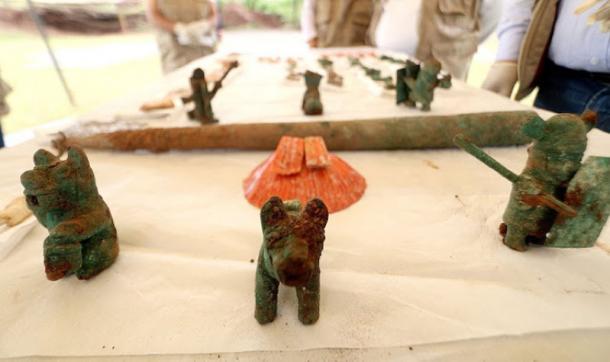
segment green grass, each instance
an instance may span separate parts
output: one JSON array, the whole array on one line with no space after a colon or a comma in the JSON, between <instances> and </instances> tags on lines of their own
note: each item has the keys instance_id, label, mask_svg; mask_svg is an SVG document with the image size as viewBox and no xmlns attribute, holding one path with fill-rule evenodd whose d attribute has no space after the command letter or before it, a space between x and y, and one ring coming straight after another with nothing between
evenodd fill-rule
<instances>
[{"instance_id":1,"label":"green grass","mask_svg":"<svg viewBox=\"0 0 610 362\"><path fill-rule=\"evenodd\" d=\"M78 106L72 107L67 99L55 70L49 63L46 49L40 37L35 33L3 30L0 34L0 70L3 78L12 86L13 90L8 99L12 112L2 119L3 129L8 133L91 110L102 104L136 89L161 77L160 63L156 54L142 58L95 68L79 67L64 67L64 73ZM81 50L94 52L97 47L111 44L127 46L154 41L154 37L150 34L74 35L51 35L51 44L56 52Z\"/></svg>"}]
</instances>

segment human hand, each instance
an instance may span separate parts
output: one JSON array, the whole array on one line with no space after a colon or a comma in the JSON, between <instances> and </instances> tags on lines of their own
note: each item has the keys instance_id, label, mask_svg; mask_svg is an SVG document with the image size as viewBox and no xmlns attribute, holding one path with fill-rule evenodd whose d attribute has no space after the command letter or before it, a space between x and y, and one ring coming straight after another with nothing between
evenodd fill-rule
<instances>
[{"instance_id":1,"label":"human hand","mask_svg":"<svg viewBox=\"0 0 610 362\"><path fill-rule=\"evenodd\" d=\"M318 38L316 37L309 39L307 42L310 48L317 48L318 46Z\"/></svg>"},{"instance_id":2,"label":"human hand","mask_svg":"<svg viewBox=\"0 0 610 362\"><path fill-rule=\"evenodd\" d=\"M517 65L517 61L500 61L493 64L482 86L482 88L510 98L514 87L518 79Z\"/></svg>"}]
</instances>

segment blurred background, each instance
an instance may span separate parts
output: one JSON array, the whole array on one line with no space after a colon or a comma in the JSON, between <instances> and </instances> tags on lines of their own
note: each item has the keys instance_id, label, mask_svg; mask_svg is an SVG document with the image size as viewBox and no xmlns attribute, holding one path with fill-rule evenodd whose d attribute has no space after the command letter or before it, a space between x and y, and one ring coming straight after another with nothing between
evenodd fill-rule
<instances>
[{"instance_id":1,"label":"blurred background","mask_svg":"<svg viewBox=\"0 0 610 362\"><path fill-rule=\"evenodd\" d=\"M144 0L32 0L58 64L65 78L65 87L61 82L40 30L36 26L26 0L0 0L0 68L3 78L14 88L8 99L12 112L2 120L5 134L9 135L18 131L52 121L73 117L97 107L117 97L130 93L162 77L161 68L153 29L146 21ZM304 41L299 31L299 22L302 0L218 0L217 5L221 11L222 41L218 50L245 52L267 49L285 49L304 46ZM497 38L493 35L479 50L473 61L468 80L470 84L479 87L495 58Z\"/></svg>"}]
</instances>

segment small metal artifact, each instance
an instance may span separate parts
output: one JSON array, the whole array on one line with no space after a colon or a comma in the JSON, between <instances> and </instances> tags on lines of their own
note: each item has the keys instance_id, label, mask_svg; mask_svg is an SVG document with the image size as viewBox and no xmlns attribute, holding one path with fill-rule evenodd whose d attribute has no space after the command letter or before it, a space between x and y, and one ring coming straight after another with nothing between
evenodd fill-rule
<instances>
[{"instance_id":1,"label":"small metal artifact","mask_svg":"<svg viewBox=\"0 0 610 362\"><path fill-rule=\"evenodd\" d=\"M305 115L321 115L323 112L323 107L320 96L319 87L322 76L315 72L307 71L304 76L307 89L304 95L302 103L302 109Z\"/></svg>"},{"instance_id":2,"label":"small metal artifact","mask_svg":"<svg viewBox=\"0 0 610 362\"><path fill-rule=\"evenodd\" d=\"M525 169L519 176L510 171L477 147L458 135L455 140L456 144L483 162L513 183L513 187L509 202L503 217L504 222L500 227L500 231L504 238L503 243L514 250L526 251L528 243L543 243L557 216L573 218L577 215L577 211L562 201L562 197L570 181L579 169L587 143L587 134L595 123L589 114L582 117L569 114L559 114L545 122L538 116L523 126L523 133L535 140L528 150L529 156Z\"/></svg>"},{"instance_id":3,"label":"small metal artifact","mask_svg":"<svg viewBox=\"0 0 610 362\"><path fill-rule=\"evenodd\" d=\"M291 201L283 202L279 197L272 197L261 209L261 221L264 238L259 254L256 275L255 302L255 317L260 324L266 324L272 322L277 314L277 296L280 283L290 287L295 287L298 300L298 318L304 325L314 324L319 318L320 288L320 269L319 262L325 238L324 230L328 220L328 211L324 203L318 199L309 200L303 211L299 201Z\"/></svg>"},{"instance_id":4,"label":"small metal artifact","mask_svg":"<svg viewBox=\"0 0 610 362\"><path fill-rule=\"evenodd\" d=\"M390 90L395 89L395 85L393 80L391 76L382 77L381 70L366 66L357 58L351 56L350 61L352 66L357 66L363 69L365 73L365 75L374 81L378 82L383 83L385 89Z\"/></svg>"},{"instance_id":5,"label":"small metal artifact","mask_svg":"<svg viewBox=\"0 0 610 362\"><path fill-rule=\"evenodd\" d=\"M319 59L318 58L318 62L322 68L326 71L327 78L327 82L332 85L339 87L343 87L343 77L338 74L334 69L334 62L327 57L323 57Z\"/></svg>"},{"instance_id":6,"label":"small metal artifact","mask_svg":"<svg viewBox=\"0 0 610 362\"><path fill-rule=\"evenodd\" d=\"M416 106L416 103L409 98L410 89L405 80L408 79L417 79L417 76L420 70L420 65L410 60L406 60L405 67L397 70L396 98L396 104L404 104L412 108Z\"/></svg>"},{"instance_id":7,"label":"small metal artifact","mask_svg":"<svg viewBox=\"0 0 610 362\"><path fill-rule=\"evenodd\" d=\"M211 102L221 87L224 80L233 69L238 67L238 61L231 61L227 66L225 72L219 80L214 82L214 86L211 92L208 88L205 72L200 68L195 69L191 78L190 79L191 95L182 99L185 104L190 102L194 102L194 109L188 112L188 116L190 119L199 121L202 125L204 124L217 123L218 121L214 116Z\"/></svg>"},{"instance_id":8,"label":"small metal artifact","mask_svg":"<svg viewBox=\"0 0 610 362\"><path fill-rule=\"evenodd\" d=\"M300 80L303 75L302 73L298 72L297 67L298 69L298 61L293 58L288 58L286 61L288 74L287 74L286 78L287 80L296 81Z\"/></svg>"},{"instance_id":9,"label":"small metal artifact","mask_svg":"<svg viewBox=\"0 0 610 362\"><path fill-rule=\"evenodd\" d=\"M582 165L568 186L565 198L566 204L578 210L576 217L569 218L562 215L558 216L545 242L545 246L556 247L592 247L598 239L610 214L610 157L589 157Z\"/></svg>"},{"instance_id":10,"label":"small metal artifact","mask_svg":"<svg viewBox=\"0 0 610 362\"><path fill-rule=\"evenodd\" d=\"M119 252L116 230L109 209L98 192L93 172L86 155L80 148L72 147L68 149L67 159L63 161L46 150L38 150L34 156L35 168L22 174L21 179L28 206L40 223L49 230L49 235L44 242L44 262L47 279L54 281L75 273L78 279L88 279L100 273L114 262Z\"/></svg>"},{"instance_id":11,"label":"small metal artifact","mask_svg":"<svg viewBox=\"0 0 610 362\"><path fill-rule=\"evenodd\" d=\"M431 59L420 66L417 72L414 66L415 63L408 61L406 67L397 71L397 82L402 89L407 88L407 91L397 92L397 103L404 103L408 106L413 108L420 103L422 111L430 111L434 96L434 92L437 87L446 88L451 88L451 77L448 75L440 75L441 71L441 63L435 59ZM402 100L407 92L408 100ZM415 76L412 74L416 71Z\"/></svg>"}]
</instances>

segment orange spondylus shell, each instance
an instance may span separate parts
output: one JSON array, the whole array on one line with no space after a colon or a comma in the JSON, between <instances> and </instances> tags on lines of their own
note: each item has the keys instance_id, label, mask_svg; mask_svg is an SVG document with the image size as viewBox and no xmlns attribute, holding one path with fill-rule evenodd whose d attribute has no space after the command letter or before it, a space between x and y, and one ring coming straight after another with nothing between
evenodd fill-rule
<instances>
[{"instance_id":1,"label":"orange spondylus shell","mask_svg":"<svg viewBox=\"0 0 610 362\"><path fill-rule=\"evenodd\" d=\"M248 201L255 206L260 207L273 196L278 196L284 200L290 200L299 199L303 205L313 198L319 198L327 205L329 212L335 212L345 209L359 200L362 196L366 188L366 182L364 178L342 159L328 152L322 137L308 137L304 140L300 138L283 136L276 150L269 158L253 170L243 184L245 195Z\"/></svg>"}]
</instances>

